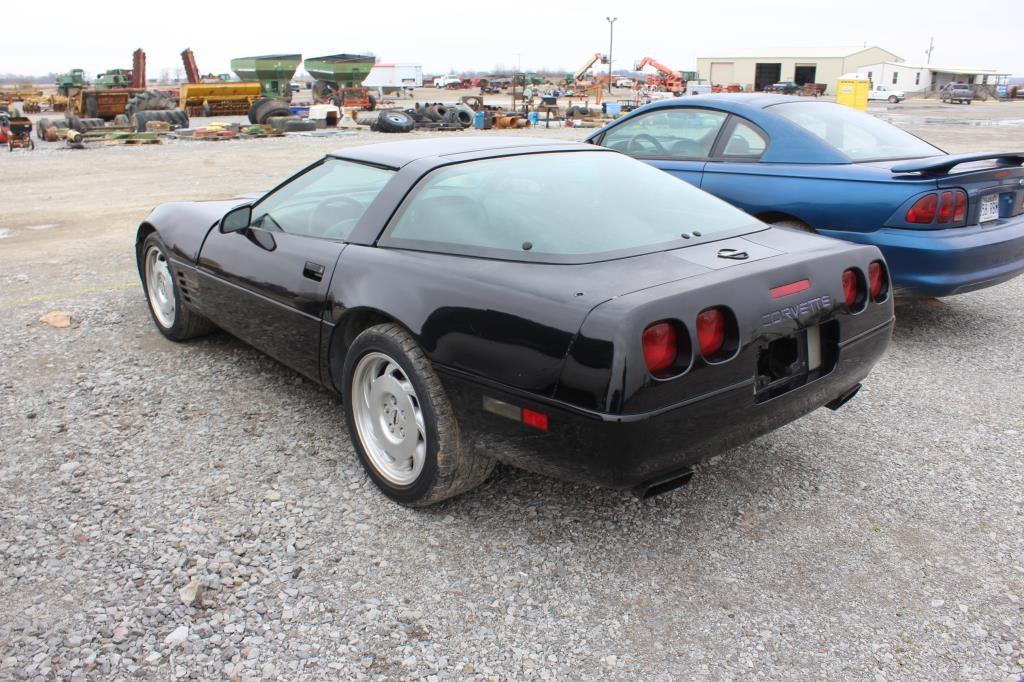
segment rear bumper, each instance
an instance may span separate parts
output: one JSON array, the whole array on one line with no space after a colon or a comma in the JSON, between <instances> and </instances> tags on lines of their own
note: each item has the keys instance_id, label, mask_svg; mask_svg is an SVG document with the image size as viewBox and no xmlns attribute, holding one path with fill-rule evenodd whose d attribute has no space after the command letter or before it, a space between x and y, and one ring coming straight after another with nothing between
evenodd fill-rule
<instances>
[{"instance_id":1,"label":"rear bumper","mask_svg":"<svg viewBox=\"0 0 1024 682\"><path fill-rule=\"evenodd\" d=\"M508 392L443 370L439 373L456 412L467 443L489 456L511 465L566 480L580 481L617 489L629 489L680 474L712 456L752 440L813 411L853 390L866 376L887 347L893 327L892 320L841 345L837 364L830 374L767 401L756 404L752 379L707 393L678 406L641 414L617 415L583 411L568 405ZM542 412L549 417L549 428L546 433L481 409L484 396Z\"/></svg>"},{"instance_id":2,"label":"rear bumper","mask_svg":"<svg viewBox=\"0 0 1024 682\"><path fill-rule=\"evenodd\" d=\"M820 230L821 234L858 243L873 244L882 250L898 291L927 296L945 296L964 293L1001 283L1024 272L1024 214L982 227L977 225L939 230L924 230L885 228L866 233Z\"/></svg>"}]
</instances>

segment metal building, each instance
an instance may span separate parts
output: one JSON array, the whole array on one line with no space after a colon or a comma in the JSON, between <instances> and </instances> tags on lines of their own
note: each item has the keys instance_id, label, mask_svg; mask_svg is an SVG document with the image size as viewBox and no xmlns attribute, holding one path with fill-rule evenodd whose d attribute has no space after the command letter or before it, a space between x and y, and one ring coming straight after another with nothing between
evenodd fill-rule
<instances>
[{"instance_id":1,"label":"metal building","mask_svg":"<svg viewBox=\"0 0 1024 682\"><path fill-rule=\"evenodd\" d=\"M856 48L846 47L790 48L752 48L725 50L718 56L697 57L697 66L699 77L707 80L713 85L740 85L744 91L763 91L766 86L782 81L793 81L801 85L808 83L823 83L827 85L826 94L835 94L837 82L842 75L857 71L863 66L887 62L903 62L902 58L879 47Z\"/></svg>"}]
</instances>

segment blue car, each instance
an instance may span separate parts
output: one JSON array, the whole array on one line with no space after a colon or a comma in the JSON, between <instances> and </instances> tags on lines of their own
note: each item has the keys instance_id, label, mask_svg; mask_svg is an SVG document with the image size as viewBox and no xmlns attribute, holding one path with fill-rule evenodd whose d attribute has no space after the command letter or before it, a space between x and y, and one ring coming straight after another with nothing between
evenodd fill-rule
<instances>
[{"instance_id":1,"label":"blue car","mask_svg":"<svg viewBox=\"0 0 1024 682\"><path fill-rule=\"evenodd\" d=\"M623 152L703 189L769 223L879 247L887 259L897 292L910 295L945 296L979 289L1008 280L1024 270L1024 153L983 153L951 155L917 137L872 116L844 106L818 100L766 94L716 94L664 100L641 107L594 133L586 141Z\"/></svg>"}]
</instances>

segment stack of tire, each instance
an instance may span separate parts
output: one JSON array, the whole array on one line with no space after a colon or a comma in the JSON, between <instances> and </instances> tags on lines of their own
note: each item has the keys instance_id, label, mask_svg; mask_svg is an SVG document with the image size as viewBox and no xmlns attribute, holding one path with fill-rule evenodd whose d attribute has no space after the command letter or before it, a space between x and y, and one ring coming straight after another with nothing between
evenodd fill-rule
<instances>
[{"instance_id":1,"label":"stack of tire","mask_svg":"<svg viewBox=\"0 0 1024 682\"><path fill-rule=\"evenodd\" d=\"M255 100L251 105L248 111L248 118L250 123L263 125L267 123L269 118L274 117L291 117L292 115L288 102L278 98L262 97Z\"/></svg>"},{"instance_id":2,"label":"stack of tire","mask_svg":"<svg viewBox=\"0 0 1024 682\"><path fill-rule=\"evenodd\" d=\"M189 119L187 113L181 109L173 109L171 110L148 110L138 111L131 115L129 121L129 125L137 132L146 132L147 128L146 124L152 121L160 121L168 123L171 128L187 128L189 125Z\"/></svg>"},{"instance_id":3,"label":"stack of tire","mask_svg":"<svg viewBox=\"0 0 1024 682\"><path fill-rule=\"evenodd\" d=\"M384 132L408 132L418 125L440 124L455 128L465 128L472 125L475 113L471 108L463 106L452 107L438 104L422 107L418 106L404 110L392 109L383 110L370 128Z\"/></svg>"},{"instance_id":4,"label":"stack of tire","mask_svg":"<svg viewBox=\"0 0 1024 682\"><path fill-rule=\"evenodd\" d=\"M66 130L68 127L68 121L63 119L50 119L45 117L38 120L36 127L36 132L39 139L47 141L57 141L61 130Z\"/></svg>"},{"instance_id":5,"label":"stack of tire","mask_svg":"<svg viewBox=\"0 0 1024 682\"><path fill-rule=\"evenodd\" d=\"M135 114L142 111L167 111L177 109L177 103L167 95L163 93L155 91L145 91L131 97L126 104L125 109L125 113L129 119Z\"/></svg>"},{"instance_id":6,"label":"stack of tire","mask_svg":"<svg viewBox=\"0 0 1024 682\"><path fill-rule=\"evenodd\" d=\"M86 118L80 117L74 114L68 114L64 123L66 128L80 132L84 132L95 129L104 127L105 123L102 118ZM49 121L52 125L55 121Z\"/></svg>"}]
</instances>

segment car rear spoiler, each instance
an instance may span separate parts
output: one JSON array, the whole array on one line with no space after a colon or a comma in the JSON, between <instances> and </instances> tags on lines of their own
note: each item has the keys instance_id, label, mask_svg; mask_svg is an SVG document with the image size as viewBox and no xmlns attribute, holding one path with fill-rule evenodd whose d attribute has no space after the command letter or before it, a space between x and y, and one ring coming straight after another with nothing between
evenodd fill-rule
<instances>
[{"instance_id":1,"label":"car rear spoiler","mask_svg":"<svg viewBox=\"0 0 1024 682\"><path fill-rule=\"evenodd\" d=\"M912 160L892 166L890 170L894 173L917 173L939 175L947 174L956 166L963 163L996 159L999 166L1020 166L1024 161L1024 152L978 152L976 153L969 153L939 156Z\"/></svg>"}]
</instances>

